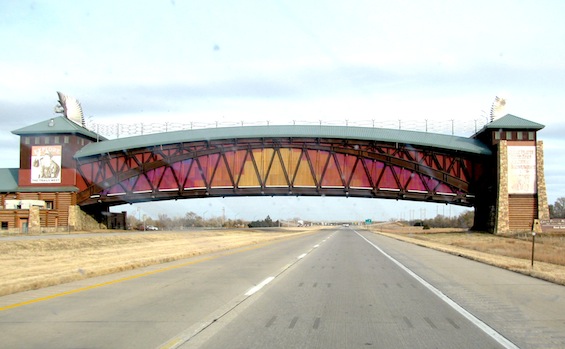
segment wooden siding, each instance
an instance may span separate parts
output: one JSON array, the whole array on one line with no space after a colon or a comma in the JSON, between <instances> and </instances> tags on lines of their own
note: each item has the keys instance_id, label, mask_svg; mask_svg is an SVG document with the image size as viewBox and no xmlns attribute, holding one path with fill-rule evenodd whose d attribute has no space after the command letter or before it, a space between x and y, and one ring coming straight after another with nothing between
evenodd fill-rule
<instances>
[{"instance_id":1,"label":"wooden siding","mask_svg":"<svg viewBox=\"0 0 565 349\"><path fill-rule=\"evenodd\" d=\"M51 201L54 206L50 209L40 209L40 222L41 227L49 227L47 228L66 226L68 225L69 210L69 206L76 205L76 194L69 192L34 192L30 193L0 194L3 203L7 200L36 200ZM8 222L8 229L20 228L19 223L20 219L29 218L29 210L25 209L16 210L10 209L0 209L0 222Z\"/></svg>"},{"instance_id":2,"label":"wooden siding","mask_svg":"<svg viewBox=\"0 0 565 349\"><path fill-rule=\"evenodd\" d=\"M538 210L537 205L537 197L534 195L509 195L509 226L511 231L530 231L533 226L533 221L538 218L537 215Z\"/></svg>"}]
</instances>

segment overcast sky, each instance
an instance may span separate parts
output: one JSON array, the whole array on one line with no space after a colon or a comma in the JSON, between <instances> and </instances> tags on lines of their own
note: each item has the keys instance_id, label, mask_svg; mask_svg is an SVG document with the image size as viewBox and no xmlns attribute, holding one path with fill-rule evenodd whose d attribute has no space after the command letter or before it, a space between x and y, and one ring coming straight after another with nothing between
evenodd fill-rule
<instances>
[{"instance_id":1,"label":"overcast sky","mask_svg":"<svg viewBox=\"0 0 565 349\"><path fill-rule=\"evenodd\" d=\"M59 90L80 100L87 122L97 124L134 123L263 122L282 123L294 120L309 122L344 120L354 122L430 120L466 125L485 121L495 96L506 97L508 113L546 125L539 135L545 146L545 172L550 203L565 195L563 151L565 130L565 1L430 1L241 1L4 1L0 2L0 121L0 167L19 167L18 138L9 131L51 118ZM227 216L245 218L287 218L308 215L307 220L344 216L349 219L411 217L419 218L424 207L429 218L447 209L440 206L416 206L411 203L361 199L300 198L275 200L239 199L200 200L141 205L143 212L183 215L186 210L212 216L225 211Z\"/></svg>"}]
</instances>

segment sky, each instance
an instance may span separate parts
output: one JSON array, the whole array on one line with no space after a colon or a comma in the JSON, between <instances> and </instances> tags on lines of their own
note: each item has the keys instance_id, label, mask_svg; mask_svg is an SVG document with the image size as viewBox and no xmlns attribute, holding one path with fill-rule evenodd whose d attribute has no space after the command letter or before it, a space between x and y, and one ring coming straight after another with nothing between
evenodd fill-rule
<instances>
[{"instance_id":1,"label":"sky","mask_svg":"<svg viewBox=\"0 0 565 349\"><path fill-rule=\"evenodd\" d=\"M486 123L495 96L506 98L506 112L547 126L537 136L544 141L545 173L550 205L565 195L563 150L565 129L565 24L565 1L480 0L476 1L312 1L308 0L270 1L178 1L10 1L0 1L0 126L0 167L19 167L18 137L10 131L54 117L58 90L79 100L88 126L145 123L222 124L314 122L367 125L371 123L414 125L426 120L445 126L456 125L461 136L472 136L473 125ZM209 217L224 214L229 218L262 219L268 214L275 219L299 217L306 219L354 219L430 218L438 214L459 214L461 207L373 199L281 198L276 197L187 200L143 204L138 207L120 206L117 210L155 215L183 216L188 210Z\"/></svg>"}]
</instances>

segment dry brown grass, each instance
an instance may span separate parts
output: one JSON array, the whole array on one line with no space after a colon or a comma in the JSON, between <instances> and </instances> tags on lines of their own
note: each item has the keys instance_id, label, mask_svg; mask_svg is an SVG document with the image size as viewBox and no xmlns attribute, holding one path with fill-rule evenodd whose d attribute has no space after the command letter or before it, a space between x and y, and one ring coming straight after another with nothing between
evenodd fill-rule
<instances>
[{"instance_id":1,"label":"dry brown grass","mask_svg":"<svg viewBox=\"0 0 565 349\"><path fill-rule=\"evenodd\" d=\"M551 235L537 234L535 242L534 267L531 266L532 238L530 234L525 234L510 236L500 236L491 234L467 232L461 229L440 229L424 230L418 227L408 227L391 224L371 228L373 231L422 246L436 249L532 276L560 284L565 285L565 235Z\"/></svg>"},{"instance_id":2,"label":"dry brown grass","mask_svg":"<svg viewBox=\"0 0 565 349\"><path fill-rule=\"evenodd\" d=\"M0 245L0 296L83 279L181 259L224 250L238 248L301 235L310 230L290 230L275 232L247 231L203 231L188 233L148 233L100 236L93 237L86 234L82 237L22 240L14 241L3 241Z\"/></svg>"}]
</instances>

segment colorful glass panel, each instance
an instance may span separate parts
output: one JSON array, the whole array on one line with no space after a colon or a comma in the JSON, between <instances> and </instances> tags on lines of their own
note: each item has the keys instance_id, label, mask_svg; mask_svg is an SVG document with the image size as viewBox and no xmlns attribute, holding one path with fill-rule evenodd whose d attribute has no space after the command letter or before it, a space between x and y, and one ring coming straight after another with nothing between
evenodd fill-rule
<instances>
[{"instance_id":1,"label":"colorful glass panel","mask_svg":"<svg viewBox=\"0 0 565 349\"><path fill-rule=\"evenodd\" d=\"M400 189L397 182L396 183L395 175L393 171L395 171L399 168L388 165L386 165L383 169L379 182L377 183L378 189Z\"/></svg>"},{"instance_id":2,"label":"colorful glass panel","mask_svg":"<svg viewBox=\"0 0 565 349\"><path fill-rule=\"evenodd\" d=\"M199 167L199 163L201 159L207 160L207 157L201 157L191 163L187 177L184 185L185 189L200 188L206 188L206 183L204 179L203 172Z\"/></svg>"},{"instance_id":3,"label":"colorful glass panel","mask_svg":"<svg viewBox=\"0 0 565 349\"><path fill-rule=\"evenodd\" d=\"M218 155L217 162L215 167L215 171L213 173L213 177L210 182L210 187L233 187L233 185L228 167L223 157Z\"/></svg>"},{"instance_id":4,"label":"colorful glass panel","mask_svg":"<svg viewBox=\"0 0 565 349\"><path fill-rule=\"evenodd\" d=\"M239 177L238 182L238 187L260 187L261 183L258 176L253 162L256 154L261 158L261 154L258 154L257 151L246 153L238 153L238 158L243 164Z\"/></svg>"},{"instance_id":5,"label":"colorful glass panel","mask_svg":"<svg viewBox=\"0 0 565 349\"><path fill-rule=\"evenodd\" d=\"M160 190L164 190L179 189L179 186L177 180L174 175L172 168L167 166L168 167L164 167L164 170L161 176L160 184L158 189Z\"/></svg>"},{"instance_id":6,"label":"colorful glass panel","mask_svg":"<svg viewBox=\"0 0 565 349\"><path fill-rule=\"evenodd\" d=\"M345 186L339 170L338 164L337 164L334 156L330 156L326 167L323 176L321 183L322 187L343 187ZM344 154L337 154L339 158Z\"/></svg>"},{"instance_id":7,"label":"colorful glass panel","mask_svg":"<svg viewBox=\"0 0 565 349\"><path fill-rule=\"evenodd\" d=\"M145 192L150 191L153 189L148 179L145 175L141 174L142 175L137 176L137 180L135 183L134 187L132 188L133 192Z\"/></svg>"},{"instance_id":8,"label":"colorful glass panel","mask_svg":"<svg viewBox=\"0 0 565 349\"><path fill-rule=\"evenodd\" d=\"M356 161L352 166L351 164L347 167L352 167L352 170L349 182L349 187L360 188L372 188L371 182L367 176L363 163L362 159L357 159L351 156L347 157L352 159Z\"/></svg>"},{"instance_id":9,"label":"colorful glass panel","mask_svg":"<svg viewBox=\"0 0 565 349\"><path fill-rule=\"evenodd\" d=\"M314 178L305 152L303 152L297 165L297 170L296 168L293 184L296 187L316 187L316 182Z\"/></svg>"}]
</instances>

